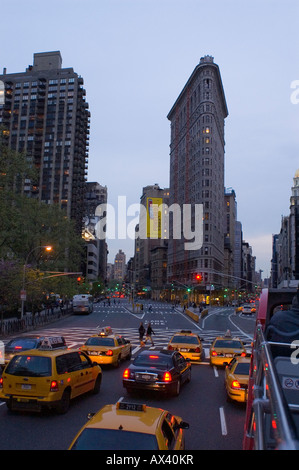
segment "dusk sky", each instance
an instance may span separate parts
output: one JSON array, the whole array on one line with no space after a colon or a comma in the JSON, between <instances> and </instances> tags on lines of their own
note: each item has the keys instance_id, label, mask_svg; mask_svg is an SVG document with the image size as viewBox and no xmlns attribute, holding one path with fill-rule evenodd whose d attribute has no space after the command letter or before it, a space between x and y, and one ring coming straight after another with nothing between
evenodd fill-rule
<instances>
[{"instance_id":1,"label":"dusk sky","mask_svg":"<svg viewBox=\"0 0 299 470\"><path fill-rule=\"evenodd\" d=\"M60 50L64 67L72 67L83 78L91 113L89 168L88 181L96 181L108 187L108 202L117 208L117 196L127 196L127 205L139 202L143 187L156 183L163 187L169 187L169 158L170 126L167 115L195 67L204 55L211 55L220 68L229 114L225 122L225 187L235 189L238 208L238 220L242 223L244 240L252 246L257 270L262 268L264 277L270 275L272 234L280 232L281 216L288 215L293 178L299 166L299 102L299 42L299 0L208 0L53 0L47 3L36 0L15 0L11 2L1 2L1 38L0 70L6 67L8 73L23 72L28 65L33 63L33 53ZM113 261L118 248L125 252L128 260L134 251L133 240L108 241L109 261Z\"/></svg>"}]
</instances>

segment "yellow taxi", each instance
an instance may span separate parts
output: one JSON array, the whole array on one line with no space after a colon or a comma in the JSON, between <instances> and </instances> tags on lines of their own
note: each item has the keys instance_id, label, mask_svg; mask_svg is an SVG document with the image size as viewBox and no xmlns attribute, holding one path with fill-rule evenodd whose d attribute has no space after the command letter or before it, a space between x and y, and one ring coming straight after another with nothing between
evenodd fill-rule
<instances>
[{"instance_id":1,"label":"yellow taxi","mask_svg":"<svg viewBox=\"0 0 299 470\"><path fill-rule=\"evenodd\" d=\"M182 330L174 335L169 342L167 348L169 350L177 350L183 355L185 359L189 359L191 361L200 361L202 357L203 350L201 340L197 334L193 333L189 330Z\"/></svg>"},{"instance_id":2,"label":"yellow taxi","mask_svg":"<svg viewBox=\"0 0 299 470\"><path fill-rule=\"evenodd\" d=\"M124 337L113 333L111 327L106 327L101 329L100 333L89 338L80 349L88 355L92 361L102 365L113 365L117 368L122 360L131 358L132 348L130 341L125 339Z\"/></svg>"},{"instance_id":3,"label":"yellow taxi","mask_svg":"<svg viewBox=\"0 0 299 470\"><path fill-rule=\"evenodd\" d=\"M66 349L63 345L60 349L58 340L53 338L45 338L39 348L25 351L15 354L3 371L0 381L0 399L6 402L8 409L16 411L40 411L44 408L54 409L60 414L68 412L71 399L90 391L99 393L102 377L102 371L99 365L93 362L83 353L77 350Z\"/></svg>"},{"instance_id":4,"label":"yellow taxi","mask_svg":"<svg viewBox=\"0 0 299 470\"><path fill-rule=\"evenodd\" d=\"M215 339L211 345L210 350L210 364L214 366L222 366L226 363L230 361L235 355L246 355L246 349L244 345L241 340L237 337L232 337L230 332L228 330L225 335L217 337Z\"/></svg>"},{"instance_id":5,"label":"yellow taxi","mask_svg":"<svg viewBox=\"0 0 299 470\"><path fill-rule=\"evenodd\" d=\"M160 408L150 407L143 404L135 403L127 403L120 401L115 404L109 404L105 406L96 413L89 415L90 420L85 424L77 434L71 444L68 450L183 450L185 447L185 440L184 429L189 429L189 424L185 422L179 417L172 414L167 411Z\"/></svg>"},{"instance_id":6,"label":"yellow taxi","mask_svg":"<svg viewBox=\"0 0 299 470\"><path fill-rule=\"evenodd\" d=\"M225 386L227 394L228 401L247 402L248 390L249 374L251 359L250 353L245 356L235 356L231 361L226 367L225 372Z\"/></svg>"}]
</instances>

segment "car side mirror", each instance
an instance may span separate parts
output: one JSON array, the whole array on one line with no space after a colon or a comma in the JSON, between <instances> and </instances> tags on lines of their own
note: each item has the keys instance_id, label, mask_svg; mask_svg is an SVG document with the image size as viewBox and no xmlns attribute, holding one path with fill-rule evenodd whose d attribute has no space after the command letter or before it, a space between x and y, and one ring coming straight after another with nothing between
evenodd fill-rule
<instances>
[{"instance_id":1,"label":"car side mirror","mask_svg":"<svg viewBox=\"0 0 299 470\"><path fill-rule=\"evenodd\" d=\"M189 423L184 421L181 421L179 425L180 428L183 429L189 429Z\"/></svg>"}]
</instances>

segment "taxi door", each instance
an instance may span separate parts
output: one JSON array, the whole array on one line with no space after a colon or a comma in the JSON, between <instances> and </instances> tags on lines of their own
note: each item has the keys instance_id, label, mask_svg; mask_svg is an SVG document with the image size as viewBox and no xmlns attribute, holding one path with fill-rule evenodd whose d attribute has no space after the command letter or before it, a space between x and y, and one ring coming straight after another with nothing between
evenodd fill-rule
<instances>
[{"instance_id":1,"label":"taxi door","mask_svg":"<svg viewBox=\"0 0 299 470\"><path fill-rule=\"evenodd\" d=\"M91 382L93 386L92 373L92 367L86 367L87 360L85 356L82 355L86 362L81 361L81 355L77 352L73 352L67 355L68 371L71 375L72 393L72 397L78 396L92 389Z\"/></svg>"},{"instance_id":2,"label":"taxi door","mask_svg":"<svg viewBox=\"0 0 299 470\"><path fill-rule=\"evenodd\" d=\"M118 336L116 337L118 346L120 348L121 358L122 359L124 359L128 357L130 353L131 344L124 339L123 337Z\"/></svg>"}]
</instances>

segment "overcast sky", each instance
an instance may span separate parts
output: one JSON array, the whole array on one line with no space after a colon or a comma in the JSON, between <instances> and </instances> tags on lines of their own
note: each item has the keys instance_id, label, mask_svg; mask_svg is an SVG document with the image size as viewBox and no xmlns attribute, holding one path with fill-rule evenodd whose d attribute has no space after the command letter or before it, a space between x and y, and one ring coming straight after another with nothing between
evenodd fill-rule
<instances>
[{"instance_id":1,"label":"overcast sky","mask_svg":"<svg viewBox=\"0 0 299 470\"><path fill-rule=\"evenodd\" d=\"M264 277L270 274L272 234L280 232L281 215L288 215L293 176L299 167L299 105L291 102L291 83L299 79L299 0L84 0L54 0L50 2L37 0L13 0L8 3L1 0L1 28L2 44L0 55L0 68L7 67L7 73L22 72L33 60L33 53L60 50L64 67L71 67L83 77L91 113L91 130L88 180L97 182L108 187L108 202L116 207L118 196L127 196L127 206L139 202L143 187L156 183L163 187L169 187L169 158L170 124L166 117L186 82L202 56L211 54L220 68L229 114L225 122L225 186L235 190L238 204L238 220L242 223L244 239L251 244L256 259L256 267L263 270ZM113 261L118 249L122 249L129 259L134 250L132 240L109 241L109 261Z\"/></svg>"}]
</instances>

